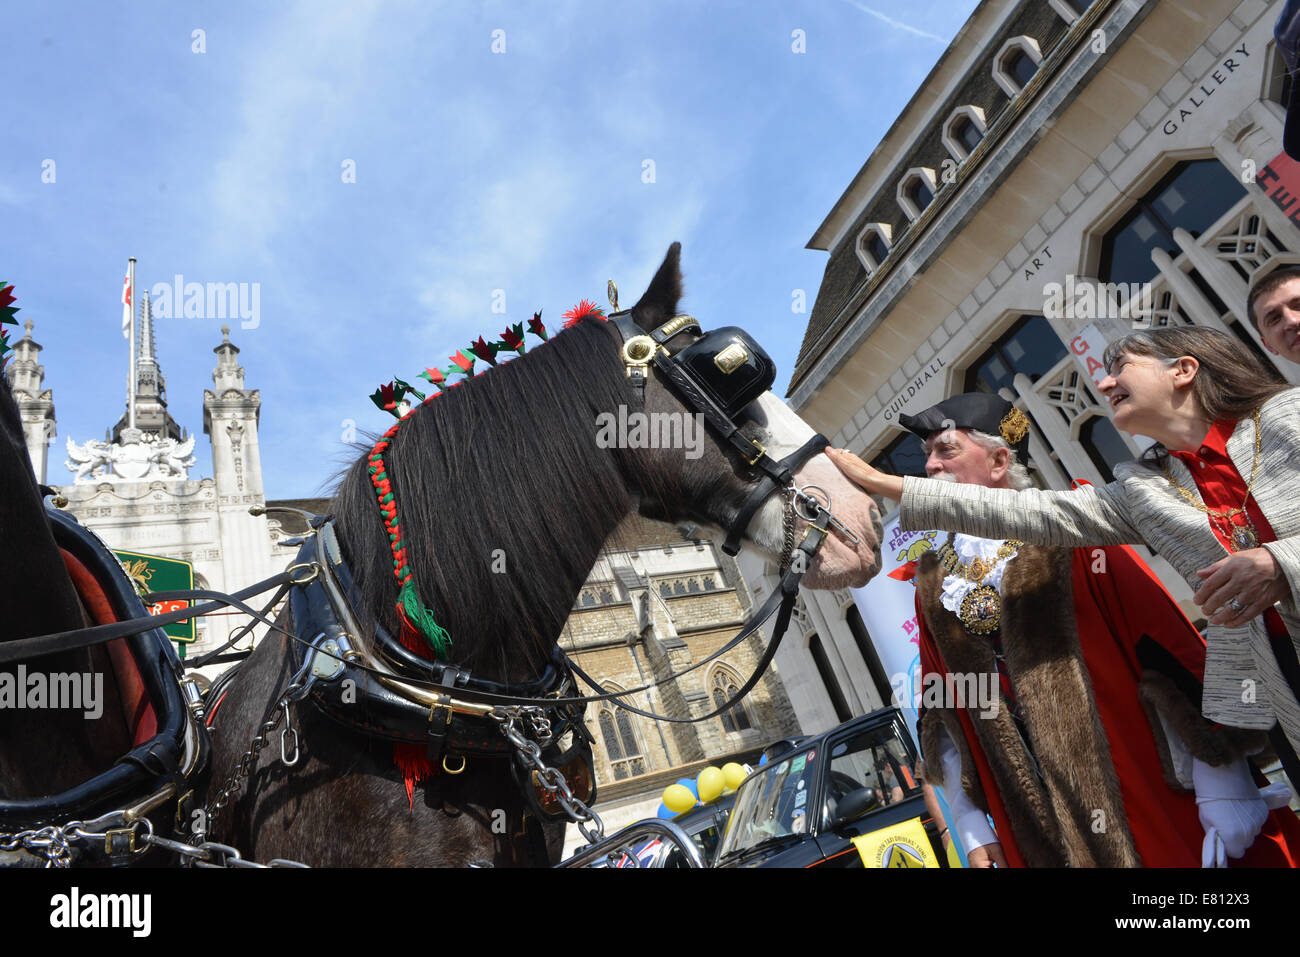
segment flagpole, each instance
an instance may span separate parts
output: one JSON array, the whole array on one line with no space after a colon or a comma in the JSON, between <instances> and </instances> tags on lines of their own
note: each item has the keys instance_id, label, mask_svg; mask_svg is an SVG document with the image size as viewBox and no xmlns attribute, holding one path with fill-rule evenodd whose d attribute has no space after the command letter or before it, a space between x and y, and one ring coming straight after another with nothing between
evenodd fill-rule
<instances>
[{"instance_id":1,"label":"flagpole","mask_svg":"<svg viewBox=\"0 0 1300 957\"><path fill-rule=\"evenodd\" d=\"M130 331L130 350L128 396L128 427L133 430L135 426L136 345L135 338L136 321L135 270L136 259L130 256L128 268L128 285L131 300L130 305L131 314Z\"/></svg>"}]
</instances>

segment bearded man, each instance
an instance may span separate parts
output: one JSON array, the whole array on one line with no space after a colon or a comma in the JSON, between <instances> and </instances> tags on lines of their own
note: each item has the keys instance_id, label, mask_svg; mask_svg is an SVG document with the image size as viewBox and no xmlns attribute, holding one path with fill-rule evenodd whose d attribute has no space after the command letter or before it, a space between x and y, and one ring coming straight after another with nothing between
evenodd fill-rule
<instances>
[{"instance_id":1,"label":"bearded man","mask_svg":"<svg viewBox=\"0 0 1300 957\"><path fill-rule=\"evenodd\" d=\"M1226 866L1293 866L1300 857L1300 825L1285 804L1290 792L1251 772L1245 757L1265 747L1264 734L1210 725L1199 713L1206 643L1131 547L1059 549L941 534L940 545L920 558L915 574L923 695L920 735L928 782L943 786L955 816L955 832L973 866ZM1015 490L1033 485L1022 461L1028 449L1029 420L999 396L974 393L954 397L899 422L924 440L929 477ZM969 701L971 689L984 689L992 700Z\"/></svg>"}]
</instances>

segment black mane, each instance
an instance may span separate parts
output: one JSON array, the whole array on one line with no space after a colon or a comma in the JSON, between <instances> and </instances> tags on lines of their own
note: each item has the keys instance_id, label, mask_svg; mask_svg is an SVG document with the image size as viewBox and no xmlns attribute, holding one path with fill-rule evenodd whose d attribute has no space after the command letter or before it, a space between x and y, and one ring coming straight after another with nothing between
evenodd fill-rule
<instances>
[{"instance_id":1,"label":"black mane","mask_svg":"<svg viewBox=\"0 0 1300 957\"><path fill-rule=\"evenodd\" d=\"M486 676L514 680L536 676L566 620L573 598L585 580L606 538L634 504L617 456L597 447L595 422L598 413L633 401L612 333L599 319L587 319L513 360L447 391L409 416L395 436L385 458L419 595L452 639L450 661ZM397 588L388 541L364 457L347 470L332 506L362 599L362 607L397 635ZM546 555L546 565L522 566L525 555Z\"/></svg>"}]
</instances>

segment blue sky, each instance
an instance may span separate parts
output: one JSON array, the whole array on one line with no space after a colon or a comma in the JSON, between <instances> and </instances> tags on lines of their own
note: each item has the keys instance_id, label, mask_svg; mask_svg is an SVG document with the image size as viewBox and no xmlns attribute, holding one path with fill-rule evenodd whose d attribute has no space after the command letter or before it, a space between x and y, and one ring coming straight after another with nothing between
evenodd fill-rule
<instances>
[{"instance_id":1,"label":"blue sky","mask_svg":"<svg viewBox=\"0 0 1300 957\"><path fill-rule=\"evenodd\" d=\"M101 438L124 410L127 354L119 296L128 256L137 257L137 290L172 281L258 284L261 311L256 329L230 322L250 388L261 389L263 481L269 498L313 496L352 454L343 442L347 420L377 432L392 422L367 399L379 382L414 376L482 333L490 337L542 307L550 324L581 297L604 303L605 280L615 277L625 306L636 301L672 240L682 240L687 310L709 326L742 324L772 353L783 393L809 314L791 312L793 290L804 289L810 310L827 256L803 246L976 5L975 0L752 0L714 3L561 0L458 3L51 2L7 7L0 85L5 144L0 153L1 278L15 283L21 320L32 318L59 420L48 481L67 482L65 442ZM223 319L170 317L155 323L172 416L200 437L195 477L212 474L201 414ZM794 30L804 30L806 53L792 52ZM494 290L504 290L506 314L493 313ZM492 52L496 30L504 31L504 53ZM356 182L343 182L346 161L354 163ZM646 159L654 162L654 182L643 182Z\"/></svg>"}]
</instances>

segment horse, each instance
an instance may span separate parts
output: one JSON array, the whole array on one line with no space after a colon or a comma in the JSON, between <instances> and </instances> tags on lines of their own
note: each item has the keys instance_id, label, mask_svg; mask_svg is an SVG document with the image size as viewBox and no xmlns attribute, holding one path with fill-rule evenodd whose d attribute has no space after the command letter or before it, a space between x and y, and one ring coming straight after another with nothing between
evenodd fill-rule
<instances>
[{"instance_id":1,"label":"horse","mask_svg":"<svg viewBox=\"0 0 1300 957\"><path fill-rule=\"evenodd\" d=\"M207 753L196 724L183 704L177 656L160 629L89 645L65 642L58 650L40 653L48 644L29 649L33 640L145 615L145 610L124 572L102 542L69 517L47 511L28 455L20 410L7 378L0 374L0 526L0 580L6 593L0 630L0 866L65 866L73 863L118 864L164 861L143 838L170 836L177 801L185 798L189 778L199 774Z\"/></svg>"},{"instance_id":2,"label":"horse","mask_svg":"<svg viewBox=\"0 0 1300 957\"><path fill-rule=\"evenodd\" d=\"M400 540L416 590L448 636L452 675L470 672L494 687L528 687L553 668L557 639L598 553L621 520L635 509L649 518L727 530L743 515L745 541L775 559L807 522L801 516L792 530L780 493L764 496L752 520L745 502L763 478L746 456L711 432L700 448L644 448L631 441L601 441L597 424L629 408L684 417L694 413L658 370L645 376L639 396L613 321L587 315L517 357L448 389L412 410L390 434L382 466L401 519ZM313 866L534 866L557 862L564 826L533 814L509 757L463 756L415 784L395 763L393 743L342 723L319 707L285 704L284 690L304 673L294 651L297 610L285 611L231 680L214 683L212 787L207 799L218 806L208 836L256 860L289 859ZM340 548L352 576L352 609L361 634L353 637L372 650L379 630L394 636L403 628L394 546L377 500L373 453L346 469L329 507ZM805 585L836 589L864 584L880 567L881 518L873 501L849 485L819 448L796 472L796 484L814 483L835 499L835 515L854 536L832 533L808 565ZM815 432L768 391L747 404L740 432L776 459L808 444ZM629 317L647 334L675 318L682 291L680 244L674 243ZM292 767L275 757L274 731L281 709L298 750ZM664 345L672 353L698 338L684 325Z\"/></svg>"}]
</instances>

